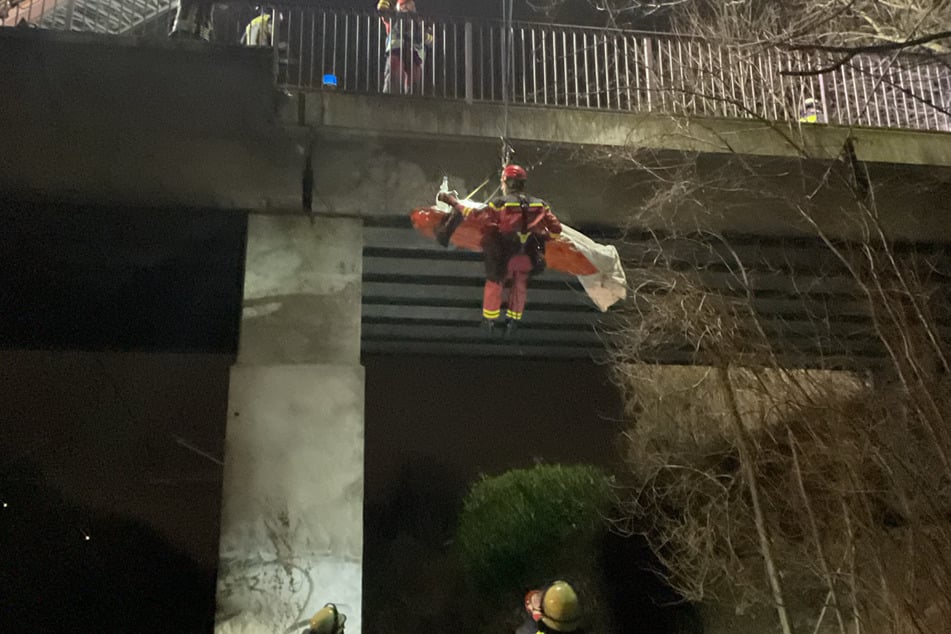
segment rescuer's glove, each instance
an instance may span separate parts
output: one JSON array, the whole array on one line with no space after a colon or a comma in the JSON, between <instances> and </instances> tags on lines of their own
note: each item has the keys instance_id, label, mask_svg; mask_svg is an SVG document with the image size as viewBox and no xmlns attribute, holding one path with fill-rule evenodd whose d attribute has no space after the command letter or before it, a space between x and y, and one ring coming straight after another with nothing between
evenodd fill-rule
<instances>
[{"instance_id":1,"label":"rescuer's glove","mask_svg":"<svg viewBox=\"0 0 951 634\"><path fill-rule=\"evenodd\" d=\"M434 42L434 37L432 32L427 31L424 36L424 45L428 47L432 47Z\"/></svg>"},{"instance_id":2,"label":"rescuer's glove","mask_svg":"<svg viewBox=\"0 0 951 634\"><path fill-rule=\"evenodd\" d=\"M391 5L390 0L379 0L377 7L377 11L388 11L391 9Z\"/></svg>"}]
</instances>

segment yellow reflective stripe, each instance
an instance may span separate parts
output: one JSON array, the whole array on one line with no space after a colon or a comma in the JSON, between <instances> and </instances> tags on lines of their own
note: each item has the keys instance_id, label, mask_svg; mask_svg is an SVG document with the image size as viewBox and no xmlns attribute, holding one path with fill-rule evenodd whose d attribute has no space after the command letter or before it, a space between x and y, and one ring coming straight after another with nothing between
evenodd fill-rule
<instances>
[{"instance_id":1,"label":"yellow reflective stripe","mask_svg":"<svg viewBox=\"0 0 951 634\"><path fill-rule=\"evenodd\" d=\"M515 320L520 320L522 317L523 313L521 312L516 312L512 310L507 310L506 315L509 318Z\"/></svg>"},{"instance_id":2,"label":"yellow reflective stripe","mask_svg":"<svg viewBox=\"0 0 951 634\"><path fill-rule=\"evenodd\" d=\"M500 309L494 310L489 310L483 309L483 316L487 319L497 319L500 315Z\"/></svg>"},{"instance_id":3,"label":"yellow reflective stripe","mask_svg":"<svg viewBox=\"0 0 951 634\"><path fill-rule=\"evenodd\" d=\"M518 232L518 236L521 243L524 244L527 240L530 234L531 233L524 233Z\"/></svg>"}]
</instances>

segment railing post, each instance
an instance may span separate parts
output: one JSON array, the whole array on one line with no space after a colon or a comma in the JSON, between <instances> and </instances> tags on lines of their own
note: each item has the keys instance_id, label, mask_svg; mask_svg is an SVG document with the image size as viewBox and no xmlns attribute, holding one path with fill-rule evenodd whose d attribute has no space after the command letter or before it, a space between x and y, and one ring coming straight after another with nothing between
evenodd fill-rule
<instances>
[{"instance_id":1,"label":"railing post","mask_svg":"<svg viewBox=\"0 0 951 634\"><path fill-rule=\"evenodd\" d=\"M272 70L275 83L280 86L280 37L281 25L278 19L281 13L275 8L270 9L271 17L271 35L272 57ZM288 18L290 17L288 11Z\"/></svg>"},{"instance_id":2,"label":"railing post","mask_svg":"<svg viewBox=\"0 0 951 634\"><path fill-rule=\"evenodd\" d=\"M464 28L464 55L465 77L465 100L467 104L472 104L474 100L473 97L473 32L472 23L467 21Z\"/></svg>"},{"instance_id":3,"label":"railing post","mask_svg":"<svg viewBox=\"0 0 951 634\"><path fill-rule=\"evenodd\" d=\"M66 6L65 19L65 31L71 31L73 22L75 5L76 0L67 0Z\"/></svg>"}]
</instances>

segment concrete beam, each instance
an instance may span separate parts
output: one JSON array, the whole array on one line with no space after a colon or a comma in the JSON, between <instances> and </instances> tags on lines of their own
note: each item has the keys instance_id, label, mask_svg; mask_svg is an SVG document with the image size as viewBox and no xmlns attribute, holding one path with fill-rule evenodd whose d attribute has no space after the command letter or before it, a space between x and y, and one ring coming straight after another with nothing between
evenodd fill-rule
<instances>
[{"instance_id":1,"label":"concrete beam","mask_svg":"<svg viewBox=\"0 0 951 634\"><path fill-rule=\"evenodd\" d=\"M517 105L509 105L508 110L510 140L554 144L638 147L646 149L779 157L806 157L818 159L833 159L839 156L847 139L852 137L857 158L862 161L951 167L951 134L937 132L817 125L709 117L682 118L660 113L617 112ZM315 127L339 129L360 134L438 138L459 137L497 140L503 133L504 106L492 103L465 104L457 101L386 95L357 95L327 92L306 93L306 123Z\"/></svg>"}]
</instances>

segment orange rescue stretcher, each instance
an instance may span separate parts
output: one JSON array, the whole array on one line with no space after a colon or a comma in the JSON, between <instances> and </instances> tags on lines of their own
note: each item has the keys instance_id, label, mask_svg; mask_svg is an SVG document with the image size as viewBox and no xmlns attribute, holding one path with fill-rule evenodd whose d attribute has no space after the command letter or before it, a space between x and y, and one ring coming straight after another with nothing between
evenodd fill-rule
<instances>
[{"instance_id":1,"label":"orange rescue stretcher","mask_svg":"<svg viewBox=\"0 0 951 634\"><path fill-rule=\"evenodd\" d=\"M602 312L626 297L627 288L625 275L615 246L598 244L581 233L562 223L563 233L545 244L545 259L547 268L577 276L588 296ZM483 218L473 214L467 217L452 234L450 243L458 248L479 252L483 226ZM409 215L414 228L423 236L435 240L435 231L449 214L435 206L414 208ZM466 207L478 208L485 205L469 201L461 201Z\"/></svg>"}]
</instances>

